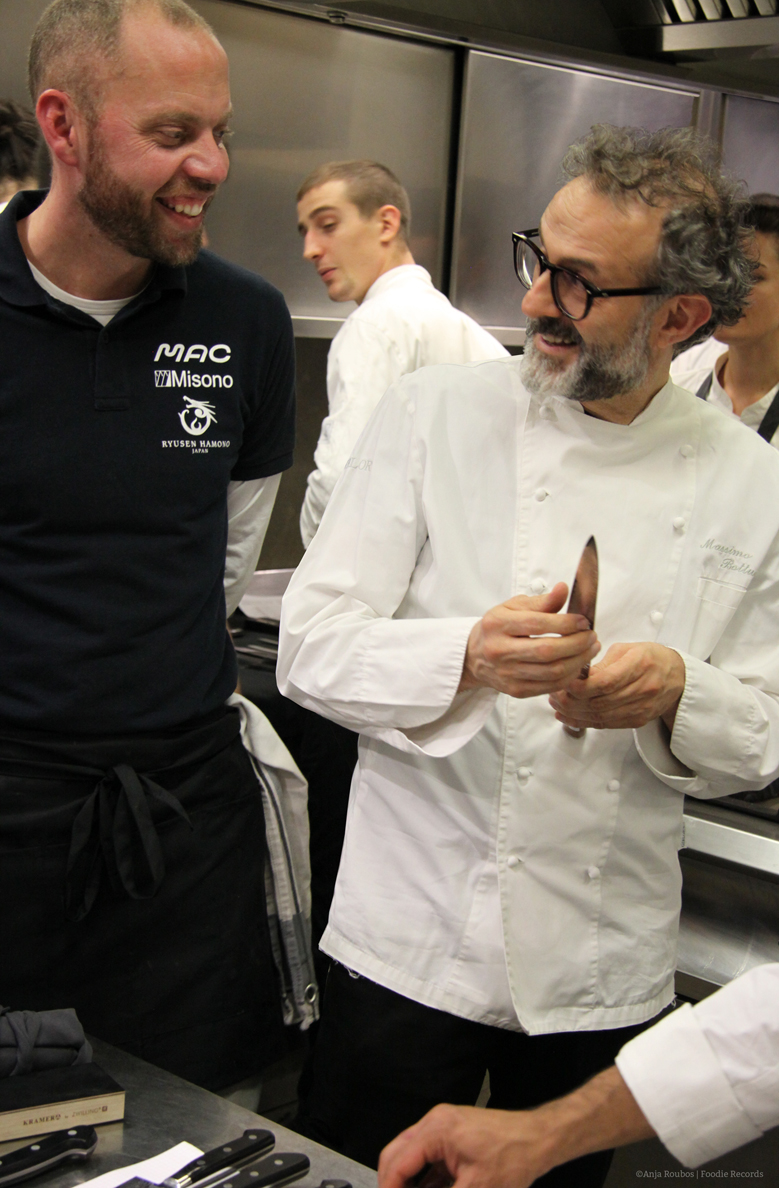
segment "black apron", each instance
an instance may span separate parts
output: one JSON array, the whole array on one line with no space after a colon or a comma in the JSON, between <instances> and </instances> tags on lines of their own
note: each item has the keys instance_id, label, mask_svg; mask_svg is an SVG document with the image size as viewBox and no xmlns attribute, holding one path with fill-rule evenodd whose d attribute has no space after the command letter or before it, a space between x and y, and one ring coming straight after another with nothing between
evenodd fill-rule
<instances>
[{"instance_id":1,"label":"black apron","mask_svg":"<svg viewBox=\"0 0 779 1188\"><path fill-rule=\"evenodd\" d=\"M252 1075L284 1053L285 1041L265 908L265 830L260 789L240 737L238 711L223 709L192 726L136 738L70 738L0 729L0 1003L16 1009L75 1008L86 1031L207 1088L220 1088Z\"/></svg>"}]
</instances>

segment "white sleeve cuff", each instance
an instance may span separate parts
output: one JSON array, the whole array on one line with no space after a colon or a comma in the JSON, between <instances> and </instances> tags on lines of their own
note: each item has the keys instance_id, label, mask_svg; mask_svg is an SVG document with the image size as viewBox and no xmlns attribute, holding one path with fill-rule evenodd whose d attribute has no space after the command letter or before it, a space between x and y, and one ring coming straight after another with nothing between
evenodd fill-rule
<instances>
[{"instance_id":1,"label":"white sleeve cuff","mask_svg":"<svg viewBox=\"0 0 779 1188\"><path fill-rule=\"evenodd\" d=\"M634 730L634 738L639 755L648 768L660 779L669 786L683 792L688 791L688 786L697 779L695 773L678 760L670 748L670 735L662 719L656 719Z\"/></svg>"},{"instance_id":2,"label":"white sleeve cuff","mask_svg":"<svg viewBox=\"0 0 779 1188\"><path fill-rule=\"evenodd\" d=\"M457 693L448 710L440 717L429 723L402 731L394 730L370 732L376 737L401 750L411 753L421 753L436 758L446 757L460 749L476 735L494 709L499 694L488 687Z\"/></svg>"},{"instance_id":3,"label":"white sleeve cuff","mask_svg":"<svg viewBox=\"0 0 779 1188\"><path fill-rule=\"evenodd\" d=\"M672 1155L687 1167L696 1167L760 1137L761 1133L743 1110L692 1010L688 1003L625 1045L616 1058L617 1067L643 1114Z\"/></svg>"}]
</instances>

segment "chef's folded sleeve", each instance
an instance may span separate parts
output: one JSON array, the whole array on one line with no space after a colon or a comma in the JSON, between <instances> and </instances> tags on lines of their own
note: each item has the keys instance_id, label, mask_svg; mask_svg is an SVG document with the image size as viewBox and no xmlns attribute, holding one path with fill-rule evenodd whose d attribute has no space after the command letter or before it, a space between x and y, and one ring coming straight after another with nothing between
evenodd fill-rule
<instances>
[{"instance_id":1,"label":"chef's folded sleeve","mask_svg":"<svg viewBox=\"0 0 779 1188\"><path fill-rule=\"evenodd\" d=\"M779 1123L779 963L757 967L693 1007L686 1004L624 1046L616 1058L617 1067L643 1114L672 1155L687 1167L696 1167L756 1139Z\"/></svg>"},{"instance_id":2,"label":"chef's folded sleeve","mask_svg":"<svg viewBox=\"0 0 779 1188\"><path fill-rule=\"evenodd\" d=\"M400 384L386 395L359 441L327 507L317 537L316 547L307 551L293 576L283 601L277 676L280 691L300 704L352 729L406 752L441 757L454 753L478 733L494 708L497 692L481 689L458 693L468 639L479 616L443 618L394 618L408 591L427 532L422 499L424 467L414 432L414 407ZM360 486L360 531L354 532L355 484ZM379 474L393 475L391 499L383 481L375 481ZM325 582L317 559L325 554L330 561Z\"/></svg>"}]
</instances>

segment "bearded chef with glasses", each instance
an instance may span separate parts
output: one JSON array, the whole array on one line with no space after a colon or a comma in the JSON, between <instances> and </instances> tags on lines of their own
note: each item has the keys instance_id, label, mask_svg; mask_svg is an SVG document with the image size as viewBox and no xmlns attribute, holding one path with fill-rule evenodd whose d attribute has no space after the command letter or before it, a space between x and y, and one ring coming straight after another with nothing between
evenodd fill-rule
<instances>
[{"instance_id":1,"label":"bearded chef with glasses","mask_svg":"<svg viewBox=\"0 0 779 1188\"><path fill-rule=\"evenodd\" d=\"M391 387L364 433L284 601L279 684L284 694L360 733L360 756L352 787L344 853L323 948L336 962L328 982L309 1109L313 1135L374 1167L383 1144L439 1101L473 1104L489 1071L492 1107L527 1108L567 1092L612 1063L618 1050L671 1003L679 909L683 793L706 798L764 786L779 772L779 462L771 449L668 381L673 353L739 317L753 278L749 240L739 221L738 187L720 173L713 148L689 130L644 131L599 126L565 155L568 183L551 200L538 230L514 237L528 323L524 358L421 370ZM600 570L596 626L566 608L569 581L591 534L597 539ZM606 1178L611 1152L598 1152L556 1168L542 1183L597 1188Z\"/></svg>"}]
</instances>

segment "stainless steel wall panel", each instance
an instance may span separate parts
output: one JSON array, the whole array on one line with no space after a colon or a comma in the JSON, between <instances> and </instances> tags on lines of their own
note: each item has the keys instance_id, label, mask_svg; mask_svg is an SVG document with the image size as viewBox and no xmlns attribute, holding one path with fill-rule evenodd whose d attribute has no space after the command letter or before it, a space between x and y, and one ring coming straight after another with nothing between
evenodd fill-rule
<instances>
[{"instance_id":1,"label":"stainless steel wall panel","mask_svg":"<svg viewBox=\"0 0 779 1188\"><path fill-rule=\"evenodd\" d=\"M768 192L779 194L779 103L728 94L725 99L725 111L723 135L723 159L726 166L746 182L751 193Z\"/></svg>"},{"instance_id":2,"label":"stainless steel wall panel","mask_svg":"<svg viewBox=\"0 0 779 1188\"><path fill-rule=\"evenodd\" d=\"M536 226L541 214L560 183L560 162L567 146L597 122L642 126L654 130L667 126L685 126L692 122L695 96L692 92L638 83L579 70L555 67L473 51L468 58L463 113L451 299L483 325L496 328L504 341L517 341L517 330L525 324L520 309L522 292L513 274L510 232Z\"/></svg>"},{"instance_id":3,"label":"stainless steel wall panel","mask_svg":"<svg viewBox=\"0 0 779 1188\"><path fill-rule=\"evenodd\" d=\"M779 949L779 882L747 870L701 859L698 855L685 852L680 857L683 874L683 890L677 964L679 972L716 986L723 985L755 966L776 960Z\"/></svg>"},{"instance_id":4,"label":"stainless steel wall panel","mask_svg":"<svg viewBox=\"0 0 779 1188\"><path fill-rule=\"evenodd\" d=\"M209 214L208 227L213 248L223 256L263 274L283 291L293 316L308 320L306 332L322 318L318 333L330 335L354 306L332 304L311 264L301 259L301 243L296 230L295 197L300 181L313 168L326 160L365 157L376 158L394 170L408 189L412 205L412 252L439 283L442 261L455 51L333 26L280 13L240 6L224 0L194 0L194 6L214 27L230 58L234 113L230 176Z\"/></svg>"}]
</instances>

